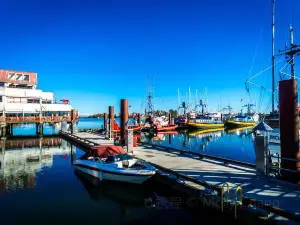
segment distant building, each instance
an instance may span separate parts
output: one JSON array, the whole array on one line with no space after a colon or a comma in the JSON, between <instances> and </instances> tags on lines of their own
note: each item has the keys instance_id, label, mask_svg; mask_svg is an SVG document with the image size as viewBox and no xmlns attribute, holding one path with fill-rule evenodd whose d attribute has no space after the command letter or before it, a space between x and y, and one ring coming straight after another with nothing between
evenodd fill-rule
<instances>
[{"instance_id":1,"label":"distant building","mask_svg":"<svg viewBox=\"0 0 300 225\"><path fill-rule=\"evenodd\" d=\"M0 70L0 115L13 116L33 116L38 115L42 112L42 115L60 115L58 116L70 115L71 109L74 109L69 103L69 101L65 99L62 101L55 100L52 92L44 92L41 90L37 89L37 73L20 71L10 70Z\"/></svg>"}]
</instances>

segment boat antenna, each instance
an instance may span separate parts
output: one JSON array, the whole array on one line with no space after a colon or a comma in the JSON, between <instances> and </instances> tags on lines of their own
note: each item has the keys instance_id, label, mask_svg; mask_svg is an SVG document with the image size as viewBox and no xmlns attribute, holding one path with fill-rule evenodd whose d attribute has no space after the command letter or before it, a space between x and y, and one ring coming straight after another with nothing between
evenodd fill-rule
<instances>
[{"instance_id":1,"label":"boat antenna","mask_svg":"<svg viewBox=\"0 0 300 225\"><path fill-rule=\"evenodd\" d=\"M177 106L178 113L179 115L180 105L180 90L178 87L178 93Z\"/></svg>"},{"instance_id":2,"label":"boat antenna","mask_svg":"<svg viewBox=\"0 0 300 225\"><path fill-rule=\"evenodd\" d=\"M154 113L154 74L152 74L152 110Z\"/></svg>"},{"instance_id":3,"label":"boat antenna","mask_svg":"<svg viewBox=\"0 0 300 225\"><path fill-rule=\"evenodd\" d=\"M291 54L291 63L290 61L291 67L291 79L295 79L295 75L294 62L294 54ZM293 34L293 28L291 24L290 26L290 43L291 53L294 49L294 45Z\"/></svg>"},{"instance_id":4,"label":"boat antenna","mask_svg":"<svg viewBox=\"0 0 300 225\"><path fill-rule=\"evenodd\" d=\"M274 108L275 96L274 98L275 90L275 51L274 53L275 49L275 0L272 0L272 114L274 114Z\"/></svg>"},{"instance_id":5,"label":"boat antenna","mask_svg":"<svg viewBox=\"0 0 300 225\"><path fill-rule=\"evenodd\" d=\"M189 100L188 106L190 114L191 112L191 96L190 85L188 91L189 92L189 96L187 97L189 97L188 102Z\"/></svg>"}]
</instances>

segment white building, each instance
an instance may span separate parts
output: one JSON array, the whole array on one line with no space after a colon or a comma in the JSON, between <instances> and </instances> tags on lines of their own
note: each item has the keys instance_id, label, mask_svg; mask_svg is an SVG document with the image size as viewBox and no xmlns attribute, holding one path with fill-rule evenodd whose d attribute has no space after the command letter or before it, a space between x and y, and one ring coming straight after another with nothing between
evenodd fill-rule
<instances>
[{"instance_id":1,"label":"white building","mask_svg":"<svg viewBox=\"0 0 300 225\"><path fill-rule=\"evenodd\" d=\"M42 115L57 115L61 116L66 115L70 115L71 111L74 108L70 105L68 100L63 100L63 102L55 100L52 92L43 92L42 90L36 89L37 83L37 73L27 72L8 70L0 70L0 112L8 116L34 116L38 114L42 113Z\"/></svg>"}]
</instances>

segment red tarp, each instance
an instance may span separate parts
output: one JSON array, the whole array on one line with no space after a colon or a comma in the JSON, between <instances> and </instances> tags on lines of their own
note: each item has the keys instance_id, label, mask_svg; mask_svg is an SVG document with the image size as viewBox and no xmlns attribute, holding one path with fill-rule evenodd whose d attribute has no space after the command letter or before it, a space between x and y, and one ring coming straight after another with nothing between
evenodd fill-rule
<instances>
[{"instance_id":1,"label":"red tarp","mask_svg":"<svg viewBox=\"0 0 300 225\"><path fill-rule=\"evenodd\" d=\"M122 154L126 154L126 153L122 147L120 146L109 145L105 146L97 146L90 148L93 150L97 151L97 155L102 158L109 157L107 156Z\"/></svg>"},{"instance_id":2,"label":"red tarp","mask_svg":"<svg viewBox=\"0 0 300 225\"><path fill-rule=\"evenodd\" d=\"M69 100L67 99L63 99L59 100L66 104L69 104Z\"/></svg>"}]
</instances>

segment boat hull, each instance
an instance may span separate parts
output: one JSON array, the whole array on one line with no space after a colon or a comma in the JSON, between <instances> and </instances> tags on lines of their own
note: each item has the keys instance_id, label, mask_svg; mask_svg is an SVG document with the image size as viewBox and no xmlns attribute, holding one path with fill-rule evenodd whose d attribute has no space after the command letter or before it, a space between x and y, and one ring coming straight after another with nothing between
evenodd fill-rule
<instances>
[{"instance_id":1,"label":"boat hull","mask_svg":"<svg viewBox=\"0 0 300 225\"><path fill-rule=\"evenodd\" d=\"M245 127L254 127L256 124L256 122L246 122L238 121L228 120L225 124L226 127L229 128Z\"/></svg>"},{"instance_id":2,"label":"boat hull","mask_svg":"<svg viewBox=\"0 0 300 225\"><path fill-rule=\"evenodd\" d=\"M146 181L156 173L153 171L145 171L144 174L142 170L137 172L133 170L128 171L124 170L120 171L106 170L99 167L98 163L92 162L85 162L85 160L79 160L74 163L75 168L80 171L87 174L99 179L100 181L105 180L115 181L122 182L140 184L144 183Z\"/></svg>"},{"instance_id":3,"label":"boat hull","mask_svg":"<svg viewBox=\"0 0 300 225\"><path fill-rule=\"evenodd\" d=\"M158 127L156 129L156 132L172 131L176 130L178 127L178 125L170 125L166 126Z\"/></svg>"},{"instance_id":4,"label":"boat hull","mask_svg":"<svg viewBox=\"0 0 300 225\"><path fill-rule=\"evenodd\" d=\"M195 129L212 129L223 128L224 126L224 124L222 123L200 123L192 122L188 122L187 124L188 128Z\"/></svg>"},{"instance_id":5,"label":"boat hull","mask_svg":"<svg viewBox=\"0 0 300 225\"><path fill-rule=\"evenodd\" d=\"M131 129L134 131L132 132L137 132L141 131L141 128L143 127L137 126L129 126L125 128L127 129ZM118 133L120 132L120 129L116 129L112 130L113 132Z\"/></svg>"},{"instance_id":6,"label":"boat hull","mask_svg":"<svg viewBox=\"0 0 300 225\"><path fill-rule=\"evenodd\" d=\"M178 125L169 125L165 126L157 127L158 126L145 127L140 130L143 132L153 132L151 133L159 132L174 131L178 128Z\"/></svg>"}]
</instances>

